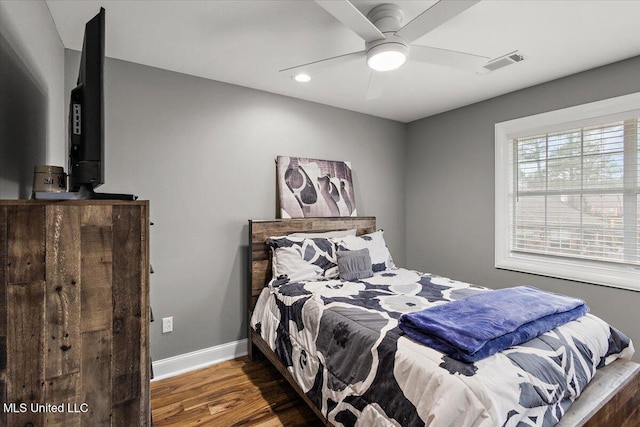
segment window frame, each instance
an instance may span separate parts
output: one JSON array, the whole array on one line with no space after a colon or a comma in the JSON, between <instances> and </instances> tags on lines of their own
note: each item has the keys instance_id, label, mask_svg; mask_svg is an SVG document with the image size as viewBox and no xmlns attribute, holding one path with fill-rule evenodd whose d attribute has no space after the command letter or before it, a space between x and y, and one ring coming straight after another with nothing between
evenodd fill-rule
<instances>
[{"instance_id":1,"label":"window frame","mask_svg":"<svg viewBox=\"0 0 640 427\"><path fill-rule=\"evenodd\" d=\"M633 115L640 118L640 92L511 120L495 124L495 264L496 268L619 288L640 291L640 268L626 264L618 265L603 262L564 258L557 256L528 254L510 251L510 229L511 225L510 210L511 199L510 176L510 164L513 160L509 155L509 146L510 140L527 136L604 123Z\"/></svg>"}]
</instances>

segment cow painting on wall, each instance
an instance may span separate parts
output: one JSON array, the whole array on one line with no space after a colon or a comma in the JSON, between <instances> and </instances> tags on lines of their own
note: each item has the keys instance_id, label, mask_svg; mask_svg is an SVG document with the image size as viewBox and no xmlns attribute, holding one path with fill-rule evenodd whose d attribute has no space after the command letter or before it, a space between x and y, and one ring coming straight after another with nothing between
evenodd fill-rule
<instances>
[{"instance_id":1,"label":"cow painting on wall","mask_svg":"<svg viewBox=\"0 0 640 427\"><path fill-rule=\"evenodd\" d=\"M351 167L350 162L342 161L333 161L281 156L277 156L277 184L279 196L281 218L322 217L357 216L352 179Z\"/></svg>"}]
</instances>

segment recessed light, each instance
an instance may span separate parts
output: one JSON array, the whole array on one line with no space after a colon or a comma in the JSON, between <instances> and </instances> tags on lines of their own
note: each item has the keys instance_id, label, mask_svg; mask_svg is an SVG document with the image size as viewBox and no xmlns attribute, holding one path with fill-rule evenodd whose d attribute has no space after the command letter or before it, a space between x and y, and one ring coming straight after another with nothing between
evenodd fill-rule
<instances>
[{"instance_id":1,"label":"recessed light","mask_svg":"<svg viewBox=\"0 0 640 427\"><path fill-rule=\"evenodd\" d=\"M298 82L303 82L301 83L308 82L311 80L311 76L307 74L303 73L300 73L296 75L295 74L294 79Z\"/></svg>"}]
</instances>

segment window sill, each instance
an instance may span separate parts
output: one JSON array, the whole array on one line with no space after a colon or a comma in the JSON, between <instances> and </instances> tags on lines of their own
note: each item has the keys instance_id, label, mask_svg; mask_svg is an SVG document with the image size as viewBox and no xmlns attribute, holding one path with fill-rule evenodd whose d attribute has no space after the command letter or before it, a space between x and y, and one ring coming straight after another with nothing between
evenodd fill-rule
<instances>
[{"instance_id":1,"label":"window sill","mask_svg":"<svg viewBox=\"0 0 640 427\"><path fill-rule=\"evenodd\" d=\"M569 259L559 259L550 257L511 253L505 256L496 255L495 268L526 273L611 287L640 292L640 268L620 265L620 266L594 262L576 261Z\"/></svg>"}]
</instances>

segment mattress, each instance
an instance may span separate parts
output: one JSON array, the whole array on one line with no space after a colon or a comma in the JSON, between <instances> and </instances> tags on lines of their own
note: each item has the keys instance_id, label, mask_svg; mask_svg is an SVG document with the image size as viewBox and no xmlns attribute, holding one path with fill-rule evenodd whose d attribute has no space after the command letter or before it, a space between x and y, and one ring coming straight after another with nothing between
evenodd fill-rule
<instances>
[{"instance_id":1,"label":"mattress","mask_svg":"<svg viewBox=\"0 0 640 427\"><path fill-rule=\"evenodd\" d=\"M381 271L370 278L353 282L334 280L296 282L263 289L252 315L251 326L278 356L307 396L328 420L337 426L543 426L554 426L593 377L597 369L619 358L630 360L634 352L630 339L594 315L588 314L528 341L473 363L463 363L408 338L398 327L398 319L403 314L450 302L489 289L458 281L405 269Z\"/></svg>"}]
</instances>

